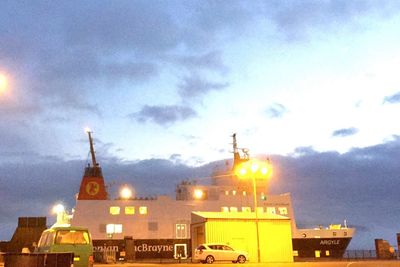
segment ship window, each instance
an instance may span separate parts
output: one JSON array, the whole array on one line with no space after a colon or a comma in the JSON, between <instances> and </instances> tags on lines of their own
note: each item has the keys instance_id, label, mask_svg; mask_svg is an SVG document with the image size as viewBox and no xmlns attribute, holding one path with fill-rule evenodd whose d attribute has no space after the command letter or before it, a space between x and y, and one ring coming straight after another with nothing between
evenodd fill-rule
<instances>
[{"instance_id":1,"label":"ship window","mask_svg":"<svg viewBox=\"0 0 400 267\"><path fill-rule=\"evenodd\" d=\"M53 231L49 231L51 232L43 233L43 234L40 239L39 242L38 246L41 247L43 247L50 246L53 242L55 232Z\"/></svg>"},{"instance_id":2,"label":"ship window","mask_svg":"<svg viewBox=\"0 0 400 267\"><path fill-rule=\"evenodd\" d=\"M116 224L114 225L115 231L115 233L122 233L122 224Z\"/></svg>"},{"instance_id":3,"label":"ship window","mask_svg":"<svg viewBox=\"0 0 400 267\"><path fill-rule=\"evenodd\" d=\"M267 207L267 213L270 214L276 214L276 210L275 207Z\"/></svg>"},{"instance_id":4,"label":"ship window","mask_svg":"<svg viewBox=\"0 0 400 267\"><path fill-rule=\"evenodd\" d=\"M122 224L107 224L106 227L106 232L107 234L122 233Z\"/></svg>"},{"instance_id":5,"label":"ship window","mask_svg":"<svg viewBox=\"0 0 400 267\"><path fill-rule=\"evenodd\" d=\"M227 189L225 192L225 195L229 195L229 191Z\"/></svg>"},{"instance_id":6,"label":"ship window","mask_svg":"<svg viewBox=\"0 0 400 267\"><path fill-rule=\"evenodd\" d=\"M147 207L143 206L142 206L140 207L139 208L139 213L143 215L147 214Z\"/></svg>"},{"instance_id":7,"label":"ship window","mask_svg":"<svg viewBox=\"0 0 400 267\"><path fill-rule=\"evenodd\" d=\"M347 232L345 230L344 235L345 236L347 236Z\"/></svg>"},{"instance_id":8,"label":"ship window","mask_svg":"<svg viewBox=\"0 0 400 267\"><path fill-rule=\"evenodd\" d=\"M278 208L279 210L280 215L287 215L288 213L287 208L285 207L280 207Z\"/></svg>"},{"instance_id":9,"label":"ship window","mask_svg":"<svg viewBox=\"0 0 400 267\"><path fill-rule=\"evenodd\" d=\"M158 231L158 223L156 222L149 222L148 225L148 230L151 231Z\"/></svg>"},{"instance_id":10,"label":"ship window","mask_svg":"<svg viewBox=\"0 0 400 267\"><path fill-rule=\"evenodd\" d=\"M126 206L125 209L125 214L127 215L131 215L135 214L135 207L131 206Z\"/></svg>"},{"instance_id":11,"label":"ship window","mask_svg":"<svg viewBox=\"0 0 400 267\"><path fill-rule=\"evenodd\" d=\"M335 232L333 232L333 236L336 236L338 234Z\"/></svg>"},{"instance_id":12,"label":"ship window","mask_svg":"<svg viewBox=\"0 0 400 267\"><path fill-rule=\"evenodd\" d=\"M294 250L293 252L293 256L296 257L298 256L298 250Z\"/></svg>"},{"instance_id":13,"label":"ship window","mask_svg":"<svg viewBox=\"0 0 400 267\"><path fill-rule=\"evenodd\" d=\"M328 250L326 250L325 253L326 256L330 256L330 251Z\"/></svg>"},{"instance_id":14,"label":"ship window","mask_svg":"<svg viewBox=\"0 0 400 267\"><path fill-rule=\"evenodd\" d=\"M246 193L248 192L244 191L242 192L243 196L246 196L248 194Z\"/></svg>"},{"instance_id":15,"label":"ship window","mask_svg":"<svg viewBox=\"0 0 400 267\"><path fill-rule=\"evenodd\" d=\"M51 245L54 239L55 233L56 232L49 232L48 237L47 235L46 245L49 246Z\"/></svg>"},{"instance_id":16,"label":"ship window","mask_svg":"<svg viewBox=\"0 0 400 267\"><path fill-rule=\"evenodd\" d=\"M237 192L235 191L237 190L233 190L232 193L233 196L235 196Z\"/></svg>"},{"instance_id":17,"label":"ship window","mask_svg":"<svg viewBox=\"0 0 400 267\"><path fill-rule=\"evenodd\" d=\"M251 212L251 208L249 207L242 207L242 212Z\"/></svg>"},{"instance_id":18,"label":"ship window","mask_svg":"<svg viewBox=\"0 0 400 267\"><path fill-rule=\"evenodd\" d=\"M315 258L320 258L321 251L319 250L315 250Z\"/></svg>"},{"instance_id":19,"label":"ship window","mask_svg":"<svg viewBox=\"0 0 400 267\"><path fill-rule=\"evenodd\" d=\"M111 206L109 210L109 213L112 215L119 215L120 213L120 207L116 206Z\"/></svg>"},{"instance_id":20,"label":"ship window","mask_svg":"<svg viewBox=\"0 0 400 267\"><path fill-rule=\"evenodd\" d=\"M176 238L187 238L187 225L185 224L177 224L175 225L176 231Z\"/></svg>"},{"instance_id":21,"label":"ship window","mask_svg":"<svg viewBox=\"0 0 400 267\"><path fill-rule=\"evenodd\" d=\"M229 212L229 208L227 207L221 207L221 211L224 212Z\"/></svg>"},{"instance_id":22,"label":"ship window","mask_svg":"<svg viewBox=\"0 0 400 267\"><path fill-rule=\"evenodd\" d=\"M233 212L237 212L238 210L238 208L236 207L230 207L230 211Z\"/></svg>"},{"instance_id":23,"label":"ship window","mask_svg":"<svg viewBox=\"0 0 400 267\"><path fill-rule=\"evenodd\" d=\"M307 237L306 233L303 233L302 236L303 238Z\"/></svg>"}]
</instances>

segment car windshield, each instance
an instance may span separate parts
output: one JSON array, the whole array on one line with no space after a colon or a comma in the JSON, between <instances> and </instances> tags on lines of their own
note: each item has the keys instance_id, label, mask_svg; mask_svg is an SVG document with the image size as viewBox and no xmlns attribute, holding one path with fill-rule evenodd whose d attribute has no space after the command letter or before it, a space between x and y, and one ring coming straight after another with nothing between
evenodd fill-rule
<instances>
[{"instance_id":1,"label":"car windshield","mask_svg":"<svg viewBox=\"0 0 400 267\"><path fill-rule=\"evenodd\" d=\"M88 232L86 231L72 230L61 230L57 232L55 244L89 244L90 241Z\"/></svg>"}]
</instances>

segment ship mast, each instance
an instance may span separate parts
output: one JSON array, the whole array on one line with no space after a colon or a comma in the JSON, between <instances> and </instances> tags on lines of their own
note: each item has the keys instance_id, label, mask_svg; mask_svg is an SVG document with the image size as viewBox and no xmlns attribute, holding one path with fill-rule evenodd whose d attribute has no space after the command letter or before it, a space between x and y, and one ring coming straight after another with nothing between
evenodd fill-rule
<instances>
[{"instance_id":1,"label":"ship mast","mask_svg":"<svg viewBox=\"0 0 400 267\"><path fill-rule=\"evenodd\" d=\"M240 156L239 151L237 145L236 137L236 133L235 132L232 136L233 140L233 151L234 157L233 168L235 168L240 161Z\"/></svg>"},{"instance_id":2,"label":"ship mast","mask_svg":"<svg viewBox=\"0 0 400 267\"><path fill-rule=\"evenodd\" d=\"M87 132L88 134L90 146L90 150L92 159L92 166L94 167L98 166L96 160L94 149L92 135L91 137L91 132L89 129Z\"/></svg>"},{"instance_id":3,"label":"ship mast","mask_svg":"<svg viewBox=\"0 0 400 267\"><path fill-rule=\"evenodd\" d=\"M233 170L237 167L236 166L243 162L248 161L249 159L249 153L248 149L244 148L238 148L237 145L236 134L235 132L232 136L233 140L233 152L234 156L233 167L232 166ZM243 154L243 156L242 157L239 151L241 150Z\"/></svg>"}]
</instances>

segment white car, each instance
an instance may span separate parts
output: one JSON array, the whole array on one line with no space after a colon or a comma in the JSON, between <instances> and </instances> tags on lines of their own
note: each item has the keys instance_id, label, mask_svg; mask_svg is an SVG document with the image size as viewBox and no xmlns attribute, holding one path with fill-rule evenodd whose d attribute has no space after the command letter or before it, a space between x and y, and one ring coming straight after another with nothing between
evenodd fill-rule
<instances>
[{"instance_id":1,"label":"white car","mask_svg":"<svg viewBox=\"0 0 400 267\"><path fill-rule=\"evenodd\" d=\"M195 251L194 259L204 263L212 264L215 261L231 261L234 263L245 263L248 258L248 253L244 251L236 250L229 246L225 244L213 243L208 244L202 244L197 247Z\"/></svg>"}]
</instances>

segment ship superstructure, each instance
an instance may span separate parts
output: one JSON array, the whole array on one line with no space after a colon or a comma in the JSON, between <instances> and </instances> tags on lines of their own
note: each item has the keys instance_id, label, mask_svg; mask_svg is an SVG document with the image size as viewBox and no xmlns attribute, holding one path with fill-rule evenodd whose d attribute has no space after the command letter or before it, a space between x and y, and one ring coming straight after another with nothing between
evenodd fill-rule
<instances>
[{"instance_id":1,"label":"ship superstructure","mask_svg":"<svg viewBox=\"0 0 400 267\"><path fill-rule=\"evenodd\" d=\"M151 257L164 257L143 248L168 244L171 248L165 253L174 253L173 248L181 243L190 248L190 227L191 213L200 211L233 213L242 212L254 212L254 192L258 200L257 213L275 214L285 216L291 219L292 227L293 253L294 257L341 257L354 234L354 229L346 226L336 225L325 228L321 227L309 229L297 229L290 192L277 195L266 194L266 182L257 183L257 187L253 190L251 181L238 179L234 173L235 167L240 164L249 160L248 150L238 148L235 133L233 137L233 161L225 170L214 173L211 185L200 185L193 181L185 181L177 185L175 198L164 195L150 198L108 199L100 166L96 161L90 132L89 137L93 167L88 166L83 177L71 225L77 225L89 228L96 248L96 239L98 249L103 249L110 246L118 250L123 250L128 239L135 243L136 259ZM97 189L91 191L91 183L98 183ZM89 193L96 191L97 195Z\"/></svg>"}]
</instances>

